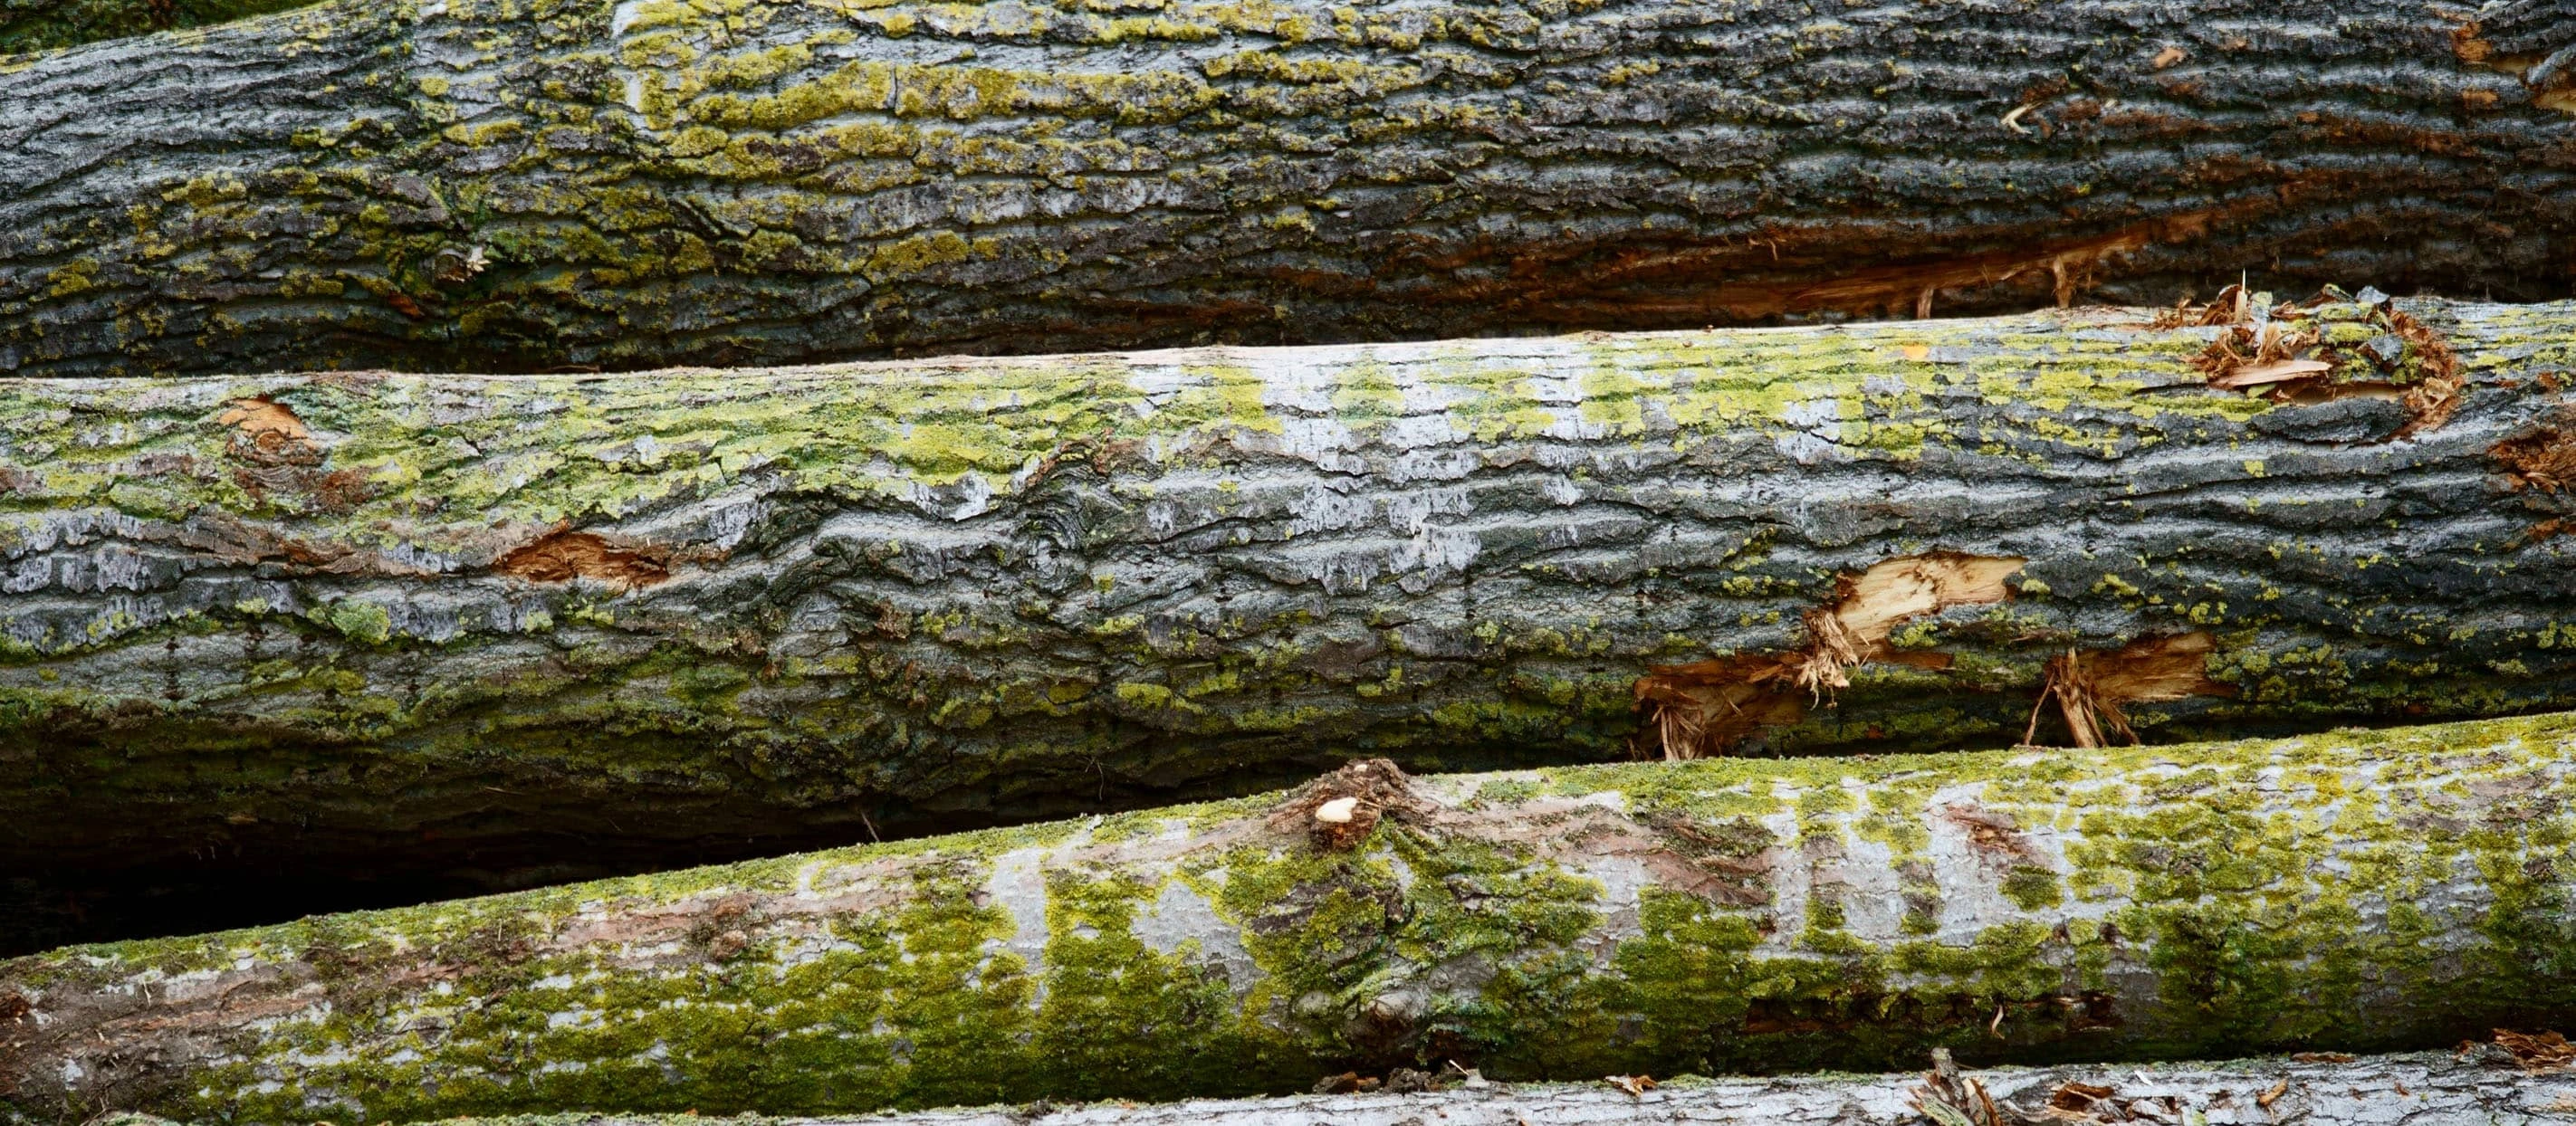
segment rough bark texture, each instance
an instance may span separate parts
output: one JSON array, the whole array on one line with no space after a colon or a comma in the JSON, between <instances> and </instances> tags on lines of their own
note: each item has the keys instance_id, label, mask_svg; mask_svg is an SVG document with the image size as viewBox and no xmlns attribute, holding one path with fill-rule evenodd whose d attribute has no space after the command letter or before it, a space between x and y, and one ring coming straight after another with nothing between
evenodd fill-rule
<instances>
[{"instance_id":1,"label":"rough bark texture","mask_svg":"<svg viewBox=\"0 0 2576 1126\"><path fill-rule=\"evenodd\" d=\"M2366 1057L2341 1061L2272 1059L2221 1063L1998 1069L1973 1074L2012 1122L2115 1123L2200 1122L2215 1126L2525 1126L2563 1122L2576 1104L2576 1078L2563 1070L2532 1075L2508 1064L2428 1054ZM1703 1123L1751 1126L1917 1126L1927 1120L1907 1102L1924 1077L1907 1075L1670 1081L1638 1095L1601 1083L1574 1085L1499 1084L1409 1094L1345 1094L1147 1104L1050 1105L808 1119L752 1119L743 1126L1306 1126L1600 1126L1640 1123ZM457 1121L449 1126L698 1126L687 1117L564 1116ZM163 1126L161 1119L121 1114L96 1126ZM2067 1084L2109 1091L2096 1100L2064 1092ZM2048 1118L2052 1099L2077 1113Z\"/></svg>"},{"instance_id":2,"label":"rough bark texture","mask_svg":"<svg viewBox=\"0 0 2576 1126\"><path fill-rule=\"evenodd\" d=\"M1107 1097L1147 1099L1305 1090L1321 1075L1460 1062L1501 1079L1909 1066L1944 1044L1969 1061L2184 1057L2303 1048L2418 1048L2576 1018L2575 715L2271 742L1774 762L1706 760L1408 780L1380 763L1353 765L1290 795L851 849L191 938L76 948L0 963L0 1005L14 1012L0 1078L7 1121L70 1124L110 1108L240 1122L389 1121L542 1110L799 1113Z\"/></svg>"},{"instance_id":3,"label":"rough bark texture","mask_svg":"<svg viewBox=\"0 0 2576 1126\"><path fill-rule=\"evenodd\" d=\"M56 48L106 39L203 26L306 5L312 0L0 0L0 55Z\"/></svg>"},{"instance_id":4,"label":"rough bark texture","mask_svg":"<svg viewBox=\"0 0 2576 1126\"><path fill-rule=\"evenodd\" d=\"M284 376L0 385L0 869L27 878L18 925L40 933L87 867L422 877L483 889L670 861L652 850L806 846L1254 790L1370 753L1429 770L1617 758L1664 743L1715 754L2075 743L2069 720L2160 741L2576 706L2576 539L2559 535L2576 469L2563 371L2576 363L2576 307L2433 304L2416 308L2456 349L2465 388L2449 418L2413 433L2402 402L2362 396L2294 404L2210 389L2189 362L2221 328L2151 331L2121 310L1877 326L589 377ZM1888 608L1883 580L1921 566L1976 589ZM2308 320L2355 358L2389 342L2345 304Z\"/></svg>"},{"instance_id":5,"label":"rough bark texture","mask_svg":"<svg viewBox=\"0 0 2576 1126\"><path fill-rule=\"evenodd\" d=\"M2521 1126L2563 1122L2576 1103L2576 1077L2563 1070L2527 1072L2494 1055L2412 1054L2335 1059L2264 1059L2217 1063L1998 1069L1972 1073L2010 1122L2102 1123L2199 1121L2212 1126ZM1029 1105L822 1118L739 1118L741 1126L1316 1126L1603 1126L1616 1123L1738 1123L1747 1126L1914 1126L1927 1120L1908 1103L1922 1074L1749 1080L1684 1078L1634 1095L1605 1083L1577 1085L1495 1084L1402 1093L1193 1100L1164 1104ZM689 1116L602 1116L568 1114L451 1120L445 1126L698 1126ZM170 1126L165 1119L129 1113L95 1119L91 1126Z\"/></svg>"},{"instance_id":6,"label":"rough bark texture","mask_svg":"<svg viewBox=\"0 0 2576 1126\"><path fill-rule=\"evenodd\" d=\"M352 367L532 371L563 365L747 364L898 354L1462 335L1528 326L1681 327L1782 316L2021 306L2080 291L2151 305L2255 271L2286 289L2331 282L2526 298L2564 296L2576 217L2565 49L2576 37L2564 0L2449 7L2412 0L2279 0L1844 4L1741 0L1466 3L1135 0L1108 6L641 0L373 0L0 62L0 373L84 375Z\"/></svg>"}]
</instances>

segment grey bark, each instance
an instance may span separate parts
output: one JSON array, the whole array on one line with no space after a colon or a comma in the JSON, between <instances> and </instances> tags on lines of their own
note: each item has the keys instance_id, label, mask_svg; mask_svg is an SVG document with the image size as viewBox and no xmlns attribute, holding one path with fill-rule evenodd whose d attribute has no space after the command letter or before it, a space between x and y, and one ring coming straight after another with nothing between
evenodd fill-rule
<instances>
[{"instance_id":1,"label":"grey bark","mask_svg":"<svg viewBox=\"0 0 2576 1126\"><path fill-rule=\"evenodd\" d=\"M2124 310L1852 328L974 361L611 378L346 375L0 384L0 639L0 870L25 878L22 950L70 915L62 897L122 867L143 887L235 878L243 890L426 878L446 892L1254 789L1369 753L1425 770L1657 754L1667 700L1638 701L1673 666L1700 667L1704 753L1899 751L2020 742L2068 743L2066 653L2099 682L2129 648L2195 642L2171 696L2098 692L2151 741L2576 707L2576 642L2565 380L2576 307L2426 303L2414 308L2456 348L2465 387L2450 418L2420 433L2387 398L2278 403L2211 389L2188 362L2220 329L2149 330ZM1889 623L1839 688L1780 675L1826 649L1811 615L1839 605L1844 581L1945 554L2003 559L1988 597ZM283 914L387 896L348 886ZM71 902L110 921L117 903Z\"/></svg>"},{"instance_id":2,"label":"grey bark","mask_svg":"<svg viewBox=\"0 0 2576 1126\"><path fill-rule=\"evenodd\" d=\"M2215 1063L1996 1069L1972 1073L2014 1122L2204 1122L2211 1126L2524 1126L2562 1122L2576 1103L2576 1077L2564 1071L2531 1074L2509 1064L2442 1053L2325 1060L2262 1059ZM1637 1096L1603 1082L1578 1085L1493 1084L1408 1094L1307 1095L1260 1099L1194 1100L1178 1103L1033 1106L813 1119L757 1119L754 1126L1228 1126L1423 1126L1594 1126L1636 1123L1701 1123L1752 1126L1910 1126L1927 1121L1907 1100L1924 1082L1920 1074L1668 1081ZM2049 1099L2067 1082L2112 1089L2102 1102L2068 1099L2094 1116L2047 1118ZM685 1126L682 1120L654 1117L583 1117L578 1121L605 1126ZM153 1126L130 1119L101 1126Z\"/></svg>"},{"instance_id":3,"label":"grey bark","mask_svg":"<svg viewBox=\"0 0 2576 1126\"><path fill-rule=\"evenodd\" d=\"M1309 1090L1321 1076L1474 1066L1496 1080L1909 1067L1944 1045L1970 1063L2196 1058L2267 1051L2416 1049L2576 1019L2576 915L2564 842L2576 828L2576 715L2279 741L1780 762L1712 760L1407 780L1382 763L1353 765L1284 796L858 848L178 939L80 947L0 963L0 1122L75 1123L114 1109L221 1122L410 1121L529 1111L808 1114L1056 1099L1159 1099Z\"/></svg>"},{"instance_id":4,"label":"grey bark","mask_svg":"<svg viewBox=\"0 0 2576 1126\"><path fill-rule=\"evenodd\" d=\"M1108 10L758 3L714 9L593 1L338 3L187 35L124 40L0 63L0 373L90 375L382 366L434 371L770 363L892 354L1413 338L1546 327L1647 328L1898 311L2015 309L2080 293L2151 305L2239 278L2304 290L2323 282L2535 299L2565 294L2576 210L2564 56L2576 27L2556 2L2449 6L2394 0L1837 5L1739 0L1506 5L1148 2Z\"/></svg>"}]
</instances>

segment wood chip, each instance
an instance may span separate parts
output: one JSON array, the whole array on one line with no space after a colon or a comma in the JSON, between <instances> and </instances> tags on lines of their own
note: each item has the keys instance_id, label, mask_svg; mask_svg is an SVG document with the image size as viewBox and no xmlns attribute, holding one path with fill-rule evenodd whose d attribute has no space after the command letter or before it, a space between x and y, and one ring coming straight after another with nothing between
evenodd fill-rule
<instances>
[{"instance_id":1,"label":"wood chip","mask_svg":"<svg viewBox=\"0 0 2576 1126\"><path fill-rule=\"evenodd\" d=\"M2270 362L2240 366L2210 381L2210 386L2223 389L2238 389L2305 378L2331 371L2333 364L2318 360L2282 360Z\"/></svg>"},{"instance_id":2,"label":"wood chip","mask_svg":"<svg viewBox=\"0 0 2576 1126\"><path fill-rule=\"evenodd\" d=\"M2495 1033L2495 1043L2509 1053L2526 1072L2536 1074L2576 1070L2576 1044L2572 1044L2560 1033L2549 1031L2532 1034L2499 1029Z\"/></svg>"}]
</instances>

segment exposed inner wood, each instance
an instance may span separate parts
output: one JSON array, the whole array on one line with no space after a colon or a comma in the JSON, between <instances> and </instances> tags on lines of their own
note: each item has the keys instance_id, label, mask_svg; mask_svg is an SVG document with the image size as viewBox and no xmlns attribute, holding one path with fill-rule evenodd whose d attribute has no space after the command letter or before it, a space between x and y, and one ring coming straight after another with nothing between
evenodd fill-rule
<instances>
[{"instance_id":1,"label":"exposed inner wood","mask_svg":"<svg viewBox=\"0 0 2576 1126\"><path fill-rule=\"evenodd\" d=\"M2196 696L2226 696L2233 690L2208 678L2207 662L2217 643L2206 630L2142 640L2109 652L2073 650L2051 660L2024 744L2038 745L2038 708L2055 701L2074 746L2086 748L2138 741L2124 710L2126 704L2178 700Z\"/></svg>"},{"instance_id":2,"label":"exposed inner wood","mask_svg":"<svg viewBox=\"0 0 2576 1126\"><path fill-rule=\"evenodd\" d=\"M2576 484L2576 428L2550 426L2498 443L2491 451L2492 456L2501 463L2515 490L2527 489L2546 494L2555 494Z\"/></svg>"},{"instance_id":3,"label":"exposed inner wood","mask_svg":"<svg viewBox=\"0 0 2576 1126\"><path fill-rule=\"evenodd\" d=\"M1666 760L1682 760L1726 753L1743 737L1761 726L1794 724L1807 713L1799 697L1819 705L1829 691L1850 686L1849 668L1878 659L1936 669L1948 666L1946 653L1889 649L1889 633L1902 622L1951 607L2002 602L2012 593L2006 581L2026 560L1938 553L1888 560L1838 580L1835 605L1808 611L1802 618L1809 640L1800 650L1777 656L1738 656L1657 668L1637 681L1633 694L1648 717L1644 728Z\"/></svg>"},{"instance_id":4,"label":"exposed inner wood","mask_svg":"<svg viewBox=\"0 0 2576 1126\"><path fill-rule=\"evenodd\" d=\"M500 557L493 566L501 573L540 583L568 583L585 578L620 588L651 586L669 579L668 554L649 546L620 546L599 535L580 531L554 531Z\"/></svg>"}]
</instances>

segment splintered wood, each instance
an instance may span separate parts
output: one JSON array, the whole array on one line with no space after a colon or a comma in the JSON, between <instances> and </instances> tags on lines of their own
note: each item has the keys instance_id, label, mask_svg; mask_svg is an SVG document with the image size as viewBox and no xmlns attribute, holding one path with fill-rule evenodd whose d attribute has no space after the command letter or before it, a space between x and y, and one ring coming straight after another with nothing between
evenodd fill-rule
<instances>
[{"instance_id":1,"label":"splintered wood","mask_svg":"<svg viewBox=\"0 0 2576 1126\"><path fill-rule=\"evenodd\" d=\"M1875 660L1933 669L1947 669L1951 657L1939 652L1891 649L1887 643L1893 629L1904 622L1954 606L1999 603L2011 596L2006 580L2023 566L2023 558L1938 553L1887 560L1837 582L1837 603L1805 614L1807 644L1788 654L1739 656L1656 668L1634 686L1638 706L1650 713L1645 727L1669 761L1724 754L1757 728L1796 723L1831 690L1850 686L1849 669Z\"/></svg>"},{"instance_id":2,"label":"splintered wood","mask_svg":"<svg viewBox=\"0 0 2576 1126\"><path fill-rule=\"evenodd\" d=\"M2207 375L2208 387L2266 396L2281 403L2313 403L2345 398L2394 399L2402 404L2407 421L2381 440L2398 440L2442 426L2456 412L2467 385L2454 351L2440 334L2371 290L2358 298L2330 288L2311 299L2258 309L2242 286L2231 286L2208 306L2184 304L2159 316L2151 327L2162 330L2221 325L2221 331L2192 363Z\"/></svg>"},{"instance_id":3,"label":"splintered wood","mask_svg":"<svg viewBox=\"0 0 2576 1126\"><path fill-rule=\"evenodd\" d=\"M2022 742L2036 746L2041 712L2051 700L2057 703L2074 747L2102 747L2114 741L2137 743L2122 705L2184 699L2192 696L2225 694L2230 690L2206 676L2207 657L2216 649L2214 637L2203 630L2185 634L2142 639L2112 651L2071 650L2048 662L2041 694Z\"/></svg>"},{"instance_id":4,"label":"splintered wood","mask_svg":"<svg viewBox=\"0 0 2576 1126\"><path fill-rule=\"evenodd\" d=\"M2007 580L2024 565L2020 558L1938 553L1887 560L1839 581L1837 603L1805 614L1806 644L1787 654L1741 655L1655 669L1634 686L1638 707L1647 713L1643 737L1652 739L1665 759L1676 761L1726 754L1759 728L1797 724L1836 689L1850 687L1850 669L1873 661L1934 670L1948 669L1951 655L1935 650L1892 648L1888 639L1900 624L1956 606L2000 603L2012 594ZM2037 744L2043 711L2054 701L2077 748L2137 742L2125 706L2229 693L2205 673L2217 641L2206 631L2140 639L2113 651L2069 650L2048 662L2023 742Z\"/></svg>"}]
</instances>

